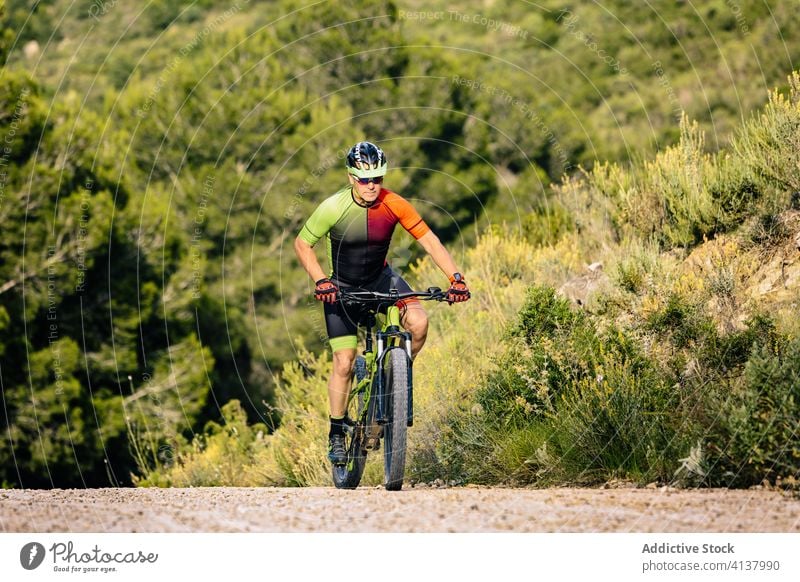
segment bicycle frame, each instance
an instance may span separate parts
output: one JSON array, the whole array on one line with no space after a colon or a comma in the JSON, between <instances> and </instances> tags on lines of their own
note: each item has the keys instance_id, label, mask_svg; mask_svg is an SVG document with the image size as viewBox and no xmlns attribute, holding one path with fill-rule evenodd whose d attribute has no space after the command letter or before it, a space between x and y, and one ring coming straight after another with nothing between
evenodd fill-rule
<instances>
[{"instance_id":1,"label":"bicycle frame","mask_svg":"<svg viewBox=\"0 0 800 582\"><path fill-rule=\"evenodd\" d=\"M349 400L363 393L365 397L365 403L361 416L358 420L360 424L367 425L371 419L368 419L369 403L372 398L376 399L375 421L382 426L392 420L387 416L386 395L383 377L385 359L391 349L404 349L407 355L408 373L408 413L407 426L411 426L413 422L413 384L411 376L411 336L409 332L402 331L400 327L400 310L396 305L387 306L387 312L384 324L375 335L377 349L373 351L373 332L376 322L374 313L369 313L366 318L366 346L363 354L366 362L367 374L350 393ZM376 394L371 394L374 386Z\"/></svg>"}]
</instances>

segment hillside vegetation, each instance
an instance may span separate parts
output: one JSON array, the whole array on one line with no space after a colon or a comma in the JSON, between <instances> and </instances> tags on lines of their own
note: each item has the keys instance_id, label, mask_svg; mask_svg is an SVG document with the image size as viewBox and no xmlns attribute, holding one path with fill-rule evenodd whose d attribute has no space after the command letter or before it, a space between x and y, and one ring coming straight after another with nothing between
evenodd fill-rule
<instances>
[{"instance_id":1,"label":"hillside vegetation","mask_svg":"<svg viewBox=\"0 0 800 582\"><path fill-rule=\"evenodd\" d=\"M412 471L419 479L534 479L505 463L505 450L525 468L536 450L579 467L564 450L566 423L556 432L557 402L600 376L662 386L657 406L674 406L675 385L698 392L682 373L718 373L722 392L702 406L743 404L746 372L755 375L750 339L770 336L764 367L791 348L780 309L794 301L790 277L774 310L768 292L751 297L744 291L775 272L753 270L790 246L792 193L797 191L796 90L784 78L800 57L800 18L792 0L693 3L563 2L391 2L231 2L153 0L145 5L115 1L11 0L2 4L0 119L0 376L4 413L0 418L0 484L7 486L80 486L140 483L212 483L233 480L295 484L327 482L323 456L324 377L329 366L319 305L310 298L311 284L294 257L290 242L315 205L342 185L342 150L357 140L372 138L390 154L388 186L411 199L466 270L477 297L464 308L434 309L435 334L419 365L421 429L436 432L435 447L415 445ZM726 434L744 434L697 418L677 438L664 431L657 453L636 453L620 472L662 479L693 450L711 465ZM406 234L397 235L389 261L421 285L445 284ZM697 348L736 337L736 357L704 360ZM524 313L552 309L558 325L528 330ZM583 310L561 322L557 313L574 313L549 287L581 301ZM522 380L544 365L555 374L545 386ZM452 380L432 373L454 357L463 358ZM558 357L582 361L582 370L553 367ZM719 245L723 258L704 257L705 240ZM570 480L574 472L554 468L546 478ZM465 410L448 408L456 388ZM543 336L568 353L549 353ZM603 271L585 272L586 265L599 262ZM607 339L618 329L622 348Z\"/></svg>"},{"instance_id":2,"label":"hillside vegetation","mask_svg":"<svg viewBox=\"0 0 800 582\"><path fill-rule=\"evenodd\" d=\"M715 155L703 154L703 133L684 118L680 142L628 171L607 163L556 186L553 201L567 227L550 233L555 243L537 246L503 232L486 234L466 255L476 298L464 306L434 309L430 345L415 363L417 421L412 432L410 478L420 481L553 485L595 484L613 480L688 486L707 485L737 487L763 484L796 487L800 478L800 327L796 315L800 292L800 74L792 75L788 94L772 92L768 106L739 130L729 148ZM330 361L305 352L297 363L287 365L277 391L281 410L286 411L282 426L268 437L264 427L248 427L234 404L229 410L233 423L211 429L179 454L176 465L151 472L146 483L189 485L321 485L329 483L323 436L327 425L325 386ZM427 259L412 269L420 287L436 275ZM366 480L373 484L382 481L380 458L373 458ZM551 213L541 216L542 229L552 229Z\"/></svg>"}]
</instances>

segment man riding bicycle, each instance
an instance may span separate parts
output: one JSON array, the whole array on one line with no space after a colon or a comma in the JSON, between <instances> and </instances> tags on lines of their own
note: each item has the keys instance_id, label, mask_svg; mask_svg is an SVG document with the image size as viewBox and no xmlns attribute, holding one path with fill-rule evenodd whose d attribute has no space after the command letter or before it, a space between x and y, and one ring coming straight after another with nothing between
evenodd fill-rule
<instances>
[{"instance_id":1,"label":"man riding bicycle","mask_svg":"<svg viewBox=\"0 0 800 582\"><path fill-rule=\"evenodd\" d=\"M333 356L333 371L328 383L330 409L329 458L334 464L346 462L344 419L357 345L357 330L360 314L336 300L339 288L355 287L384 293L393 288L401 293L411 291L410 287L387 263L386 259L395 226L398 222L418 241L451 282L446 296L449 303L465 301L470 298L469 290L452 257L410 203L397 194L381 186L388 167L386 156L380 148L369 142L359 142L350 149L346 159L349 184L321 203L302 228L293 245L299 260L315 284L315 298L323 302L326 326ZM401 324L412 336L412 361L425 343L428 326L427 314L417 298L396 302L401 311ZM332 272L330 277L326 276L312 248L322 237L326 237Z\"/></svg>"}]
</instances>

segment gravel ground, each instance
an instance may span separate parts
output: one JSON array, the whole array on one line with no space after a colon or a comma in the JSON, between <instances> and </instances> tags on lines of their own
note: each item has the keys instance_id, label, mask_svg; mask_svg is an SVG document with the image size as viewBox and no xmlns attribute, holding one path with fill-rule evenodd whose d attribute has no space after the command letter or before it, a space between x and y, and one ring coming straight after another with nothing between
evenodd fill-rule
<instances>
[{"instance_id":1,"label":"gravel ground","mask_svg":"<svg viewBox=\"0 0 800 582\"><path fill-rule=\"evenodd\" d=\"M593 489L562 488L541 490L470 487L438 488L414 487L393 494L376 487L343 492L332 488L251 488L8 490L0 491L0 531L7 532L488 532L503 531L526 532L800 532L800 501L786 492L759 490Z\"/></svg>"}]
</instances>

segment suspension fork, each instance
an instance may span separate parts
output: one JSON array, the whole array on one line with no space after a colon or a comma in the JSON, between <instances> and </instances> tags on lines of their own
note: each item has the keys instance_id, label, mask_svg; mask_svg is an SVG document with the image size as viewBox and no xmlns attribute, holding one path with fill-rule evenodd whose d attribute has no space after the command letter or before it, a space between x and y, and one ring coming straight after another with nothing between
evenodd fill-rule
<instances>
[{"instance_id":1,"label":"suspension fork","mask_svg":"<svg viewBox=\"0 0 800 582\"><path fill-rule=\"evenodd\" d=\"M382 330L376 333L377 349L376 357L375 386L376 410L376 419L377 423L382 425L388 422L386 415L385 404L384 367L384 358L386 335Z\"/></svg>"},{"instance_id":2,"label":"suspension fork","mask_svg":"<svg viewBox=\"0 0 800 582\"><path fill-rule=\"evenodd\" d=\"M403 348L407 357L407 384L406 391L408 403L407 409L408 413L406 421L408 427L413 425L413 395L411 333L400 330L400 312L396 306L390 306L387 310L386 324L381 331L376 334L378 347L377 352L377 380L376 384L377 410L377 422L384 425L390 420L386 408L386 387L384 383L384 366L385 358L390 349Z\"/></svg>"},{"instance_id":3,"label":"suspension fork","mask_svg":"<svg viewBox=\"0 0 800 582\"><path fill-rule=\"evenodd\" d=\"M377 356L381 353L381 344L379 341L377 353L373 350L373 330L375 326L375 317L371 312L367 317L365 322L366 326L365 330L366 332L364 356L367 364L367 375L364 381L369 384L365 387L369 399L379 398L381 389L378 382L374 380L380 377L380 362ZM365 417L367 424L373 422L368 413L369 409L368 399L364 411ZM380 399L376 402L380 403Z\"/></svg>"},{"instance_id":4,"label":"suspension fork","mask_svg":"<svg viewBox=\"0 0 800 582\"><path fill-rule=\"evenodd\" d=\"M411 346L411 334L408 332L404 332L404 337L406 346L407 358L407 397L408 401L407 412L407 426L409 427L413 426L413 364Z\"/></svg>"},{"instance_id":5,"label":"suspension fork","mask_svg":"<svg viewBox=\"0 0 800 582\"><path fill-rule=\"evenodd\" d=\"M407 400L408 404L407 409L407 426L410 427L413 425L413 374L412 344L411 333L404 331L399 334L402 337L407 358L406 362L407 366ZM400 311L396 306L392 306L387 311L387 317L390 317L389 324L399 331L400 317Z\"/></svg>"}]
</instances>

